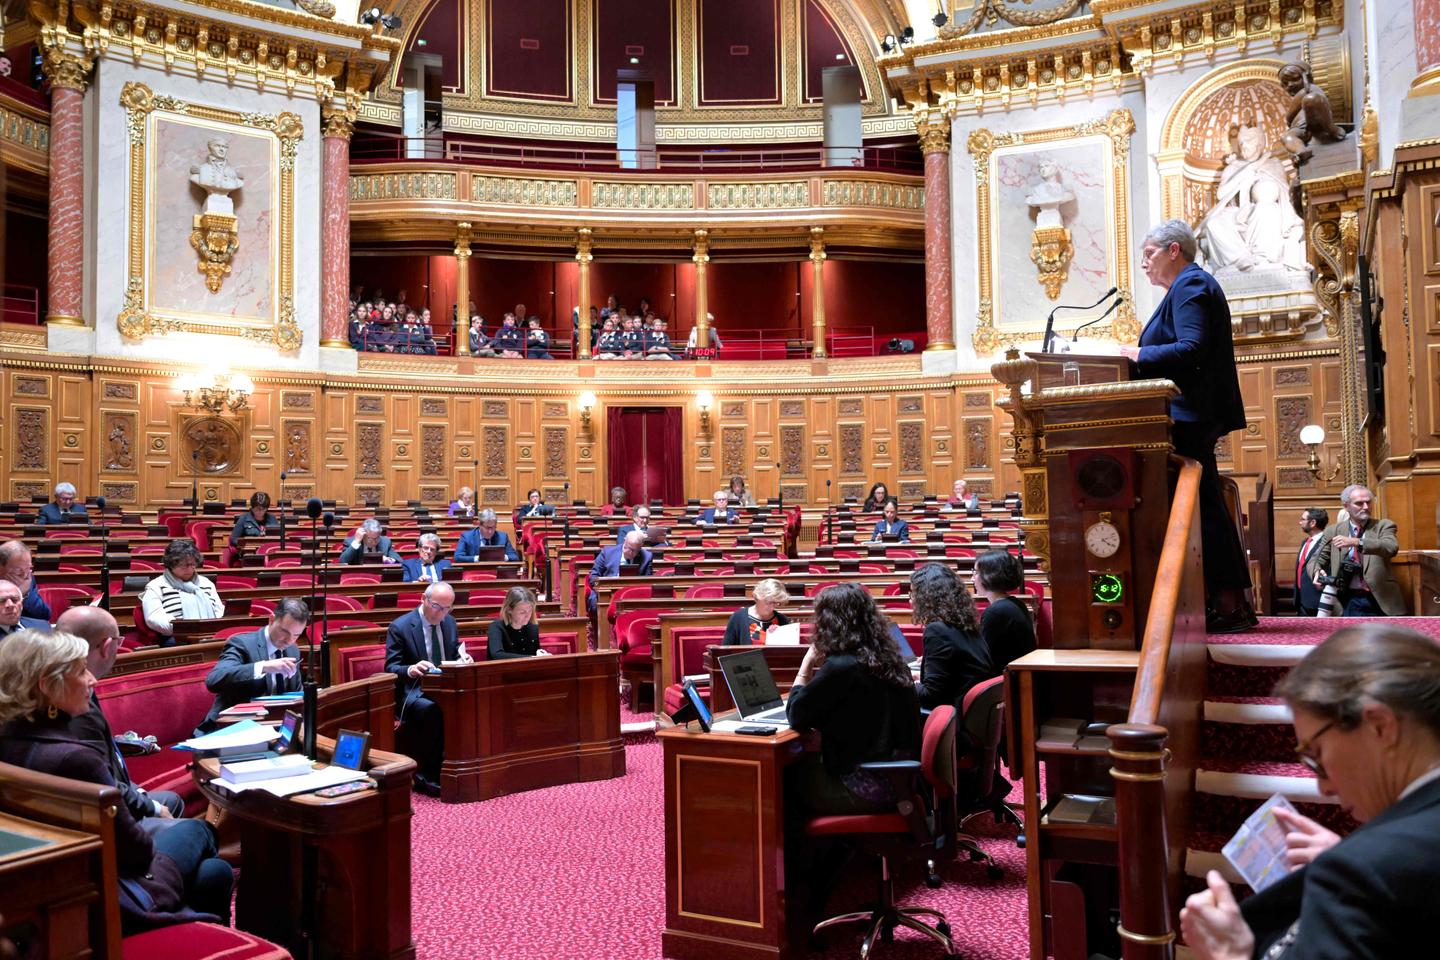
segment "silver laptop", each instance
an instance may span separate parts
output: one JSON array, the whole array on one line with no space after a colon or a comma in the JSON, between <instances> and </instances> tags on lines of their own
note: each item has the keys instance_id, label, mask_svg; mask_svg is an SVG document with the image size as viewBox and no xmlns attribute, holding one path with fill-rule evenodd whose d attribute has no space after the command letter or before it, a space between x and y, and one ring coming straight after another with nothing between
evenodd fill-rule
<instances>
[{"instance_id":1,"label":"silver laptop","mask_svg":"<svg viewBox=\"0 0 1440 960\"><path fill-rule=\"evenodd\" d=\"M785 705L762 650L752 650L721 657L719 662L723 675L741 718L748 723L788 727Z\"/></svg>"}]
</instances>

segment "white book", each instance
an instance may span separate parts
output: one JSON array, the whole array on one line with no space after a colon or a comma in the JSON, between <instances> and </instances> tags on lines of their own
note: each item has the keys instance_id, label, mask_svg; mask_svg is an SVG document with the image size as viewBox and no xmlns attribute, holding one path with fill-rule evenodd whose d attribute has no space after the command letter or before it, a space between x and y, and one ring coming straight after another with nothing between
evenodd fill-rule
<instances>
[{"instance_id":1,"label":"white book","mask_svg":"<svg viewBox=\"0 0 1440 960\"><path fill-rule=\"evenodd\" d=\"M227 781L233 783L243 783L259 780L303 775L310 771L313 763L306 757L298 753L275 757L221 764L221 776Z\"/></svg>"}]
</instances>

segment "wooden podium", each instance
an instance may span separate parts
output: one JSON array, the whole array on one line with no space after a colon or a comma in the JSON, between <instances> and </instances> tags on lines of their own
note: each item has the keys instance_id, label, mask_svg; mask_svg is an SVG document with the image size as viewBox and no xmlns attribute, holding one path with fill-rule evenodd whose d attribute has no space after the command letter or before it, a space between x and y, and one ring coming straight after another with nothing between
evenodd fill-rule
<instances>
[{"instance_id":1,"label":"wooden podium","mask_svg":"<svg viewBox=\"0 0 1440 960\"><path fill-rule=\"evenodd\" d=\"M1101 383L1111 383L1135 380L1138 376L1135 362L1125 356L1069 353L1044 353L1036 351L1026 355L1039 364L1037 387L1041 390L1066 386L1083 386ZM1065 368L1067 364L1075 364L1072 382L1067 383Z\"/></svg>"},{"instance_id":2,"label":"wooden podium","mask_svg":"<svg viewBox=\"0 0 1440 960\"><path fill-rule=\"evenodd\" d=\"M443 667L442 673L421 678L425 695L441 706L444 726L444 758L440 779L442 802L475 802L515 792L575 782L624 776L626 765L619 725L619 651L606 651L506 659Z\"/></svg>"},{"instance_id":3,"label":"wooden podium","mask_svg":"<svg viewBox=\"0 0 1440 960\"><path fill-rule=\"evenodd\" d=\"M209 782L219 776L219 760L198 760L191 769L196 784L209 801L239 823L243 861L236 904L236 927L285 946L297 957L305 955L303 930L311 930L318 957L339 960L413 960L416 954L411 932L411 780L415 767L410 758L371 749L366 768L378 788L329 799L307 794L283 798L258 790L234 794ZM317 737L319 759L328 762L333 752L334 740Z\"/></svg>"}]
</instances>

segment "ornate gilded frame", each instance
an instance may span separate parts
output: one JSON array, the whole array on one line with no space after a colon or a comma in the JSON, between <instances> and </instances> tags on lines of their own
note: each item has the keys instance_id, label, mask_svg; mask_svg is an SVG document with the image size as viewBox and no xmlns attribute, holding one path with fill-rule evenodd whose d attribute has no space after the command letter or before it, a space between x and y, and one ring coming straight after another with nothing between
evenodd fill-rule
<instances>
[{"instance_id":1,"label":"ornate gilded frame","mask_svg":"<svg viewBox=\"0 0 1440 960\"><path fill-rule=\"evenodd\" d=\"M1133 342L1139 334L1132 298L1131 262L1129 254L1130 140L1136 129L1132 112L1122 107L1105 116L1070 126L1031 131L996 133L982 127L971 132L967 144L973 163L976 188L979 302L976 327L971 339L975 350L981 356L991 355L1000 348L1039 338L1041 328L999 331L994 314L994 296L996 283L992 245L992 170L996 151L1005 147L1062 141L1099 135L1105 136L1111 165L1109 181L1110 205L1114 212L1110 256L1111 271L1122 300L1113 323L1092 328L1092 336L1108 336L1122 342Z\"/></svg>"},{"instance_id":2,"label":"ornate gilded frame","mask_svg":"<svg viewBox=\"0 0 1440 960\"><path fill-rule=\"evenodd\" d=\"M235 336L274 345L284 352L298 349L303 341L294 310L294 170L299 141L303 138L303 123L299 115L288 112L276 114L234 111L186 101L153 91L147 84L131 81L122 88L119 101L125 109L129 155L128 248L126 292L116 324L124 337L137 340L156 333L183 332ZM231 317L209 319L171 317L150 309L147 287L147 232L149 211L147 153L152 118L158 112L268 132L279 140L278 194L277 285L274 314L270 322L241 320Z\"/></svg>"}]
</instances>

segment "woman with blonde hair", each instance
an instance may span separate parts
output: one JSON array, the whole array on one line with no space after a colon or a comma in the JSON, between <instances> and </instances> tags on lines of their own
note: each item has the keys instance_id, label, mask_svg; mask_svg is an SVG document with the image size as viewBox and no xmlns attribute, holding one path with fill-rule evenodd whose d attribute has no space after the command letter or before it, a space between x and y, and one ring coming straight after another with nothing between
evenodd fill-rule
<instances>
[{"instance_id":1,"label":"woman with blonde hair","mask_svg":"<svg viewBox=\"0 0 1440 960\"><path fill-rule=\"evenodd\" d=\"M473 516L475 511L475 495L473 489L467 486L462 486L457 493L457 499L450 504L448 511L448 516Z\"/></svg>"},{"instance_id":2,"label":"woman with blonde hair","mask_svg":"<svg viewBox=\"0 0 1440 960\"><path fill-rule=\"evenodd\" d=\"M777 609L789 602L790 598L782 583L772 577L758 581L752 592L753 604L736 610L727 625L723 645L764 645L766 636L773 628L789 624L789 619Z\"/></svg>"},{"instance_id":3,"label":"woman with blonde hair","mask_svg":"<svg viewBox=\"0 0 1440 960\"><path fill-rule=\"evenodd\" d=\"M549 655L541 646L538 625L534 617L535 596L528 588L516 586L509 589L503 602L499 617L490 624L488 632L488 656L491 660Z\"/></svg>"},{"instance_id":4,"label":"woman with blonde hair","mask_svg":"<svg viewBox=\"0 0 1440 960\"><path fill-rule=\"evenodd\" d=\"M0 645L0 761L67 779L115 787L106 758L94 744L77 738L70 730L71 719L90 712L96 680L87 667L89 643L69 633L26 630L11 633ZM214 835L207 823L197 819L180 819L151 834L135 821L126 805L118 802L110 813L114 827L122 927L126 934L161 926L198 920L229 924L233 871L217 857Z\"/></svg>"}]
</instances>

